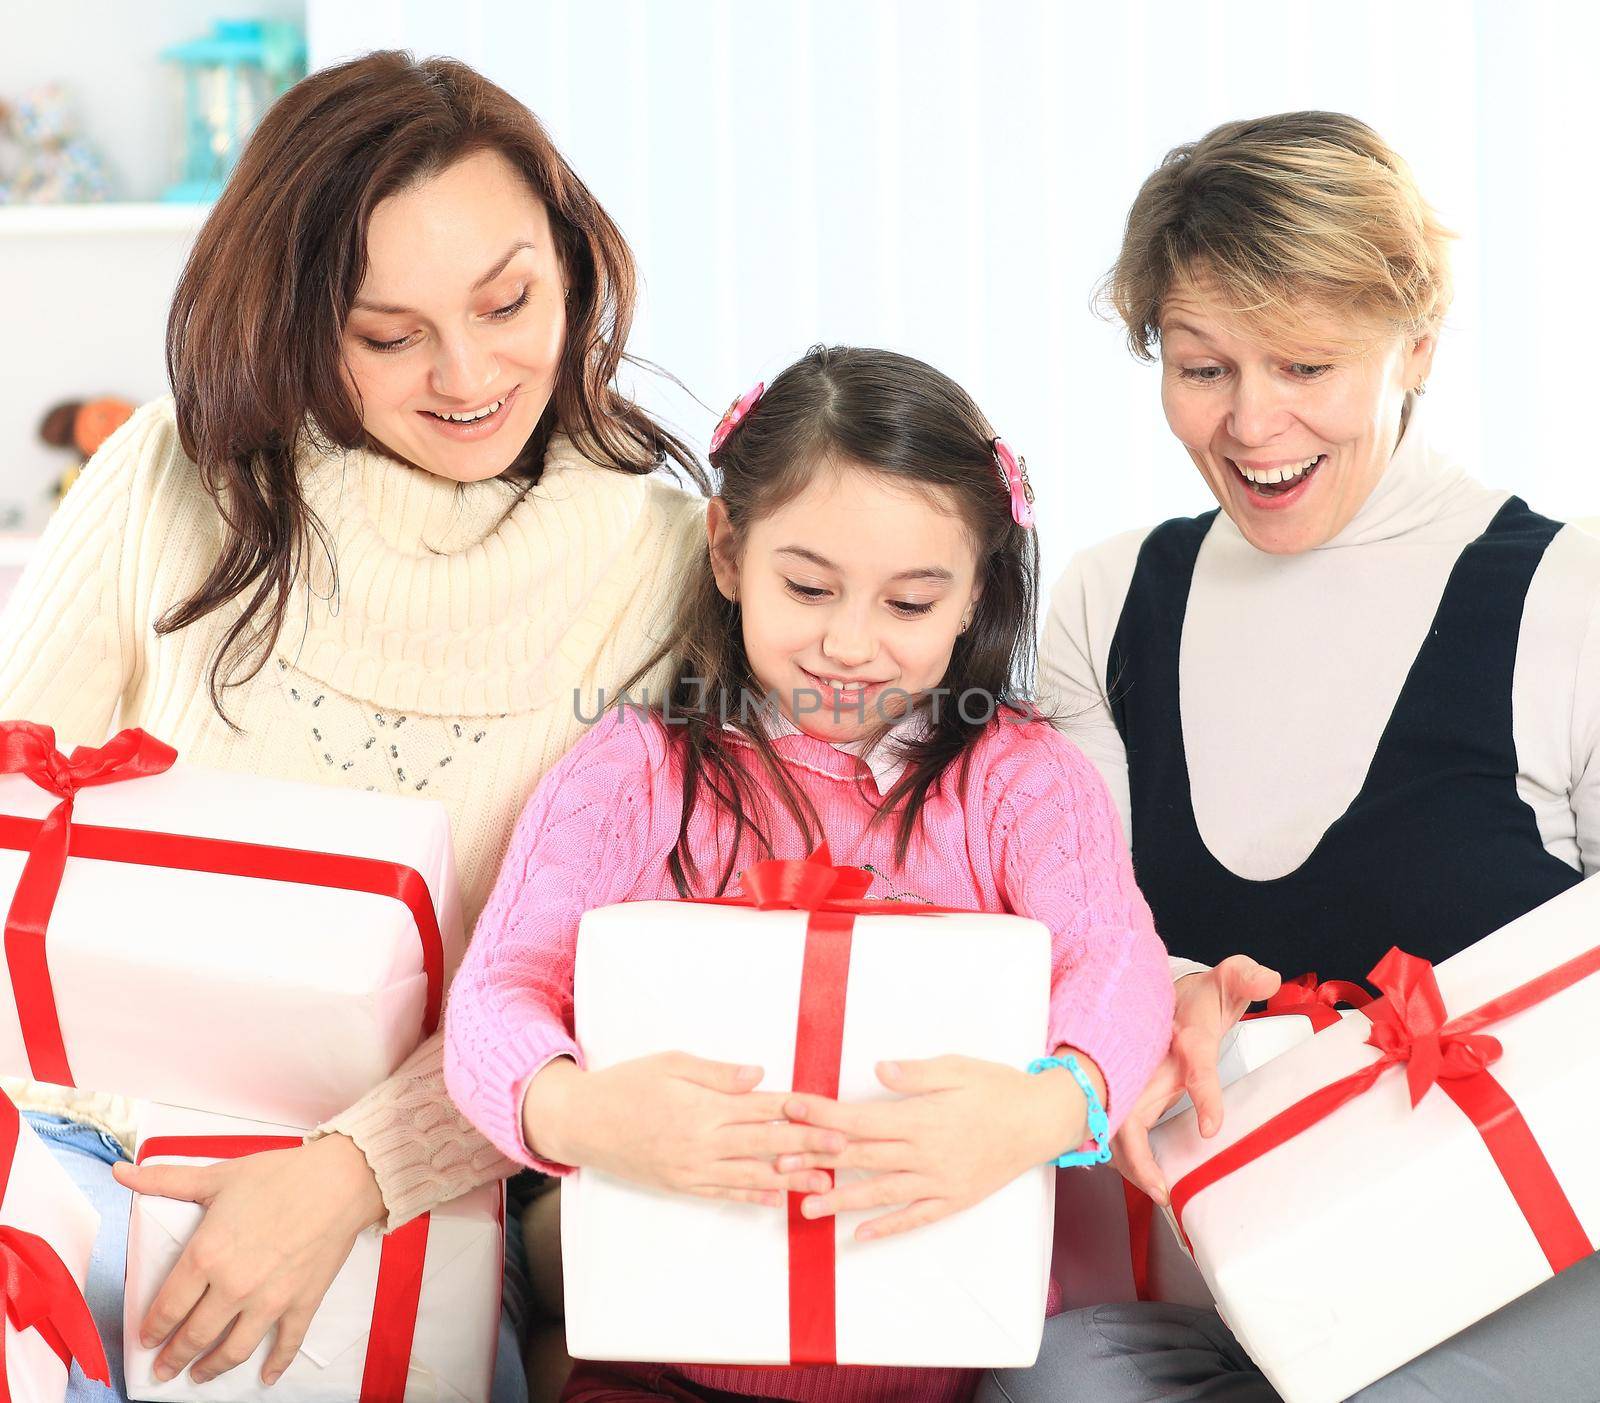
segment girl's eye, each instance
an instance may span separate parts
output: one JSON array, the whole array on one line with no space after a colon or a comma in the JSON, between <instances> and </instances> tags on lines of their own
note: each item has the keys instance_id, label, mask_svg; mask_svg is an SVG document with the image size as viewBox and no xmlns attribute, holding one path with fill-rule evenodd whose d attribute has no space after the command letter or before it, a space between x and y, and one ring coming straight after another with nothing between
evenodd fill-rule
<instances>
[{"instance_id":1,"label":"girl's eye","mask_svg":"<svg viewBox=\"0 0 1600 1403\"><path fill-rule=\"evenodd\" d=\"M525 287L521 293L513 302L488 313L489 317L500 320L509 319L522 309L527 303L529 296L529 288Z\"/></svg>"},{"instance_id":2,"label":"girl's eye","mask_svg":"<svg viewBox=\"0 0 1600 1403\"><path fill-rule=\"evenodd\" d=\"M820 588L804 586L786 578L785 583L786 588L793 596L805 602L815 602L827 596L828 591Z\"/></svg>"},{"instance_id":3,"label":"girl's eye","mask_svg":"<svg viewBox=\"0 0 1600 1403\"><path fill-rule=\"evenodd\" d=\"M1197 383L1213 383L1221 378L1226 373L1223 367L1215 365L1205 365L1192 367L1181 367L1179 372L1182 378Z\"/></svg>"},{"instance_id":4,"label":"girl's eye","mask_svg":"<svg viewBox=\"0 0 1600 1403\"><path fill-rule=\"evenodd\" d=\"M1317 379L1333 367L1329 364L1292 363L1289 367L1290 371L1296 378L1309 379Z\"/></svg>"},{"instance_id":5,"label":"girl's eye","mask_svg":"<svg viewBox=\"0 0 1600 1403\"><path fill-rule=\"evenodd\" d=\"M934 607L933 602L915 602L894 600L890 602L890 607L897 613L905 617L920 617L928 614Z\"/></svg>"}]
</instances>

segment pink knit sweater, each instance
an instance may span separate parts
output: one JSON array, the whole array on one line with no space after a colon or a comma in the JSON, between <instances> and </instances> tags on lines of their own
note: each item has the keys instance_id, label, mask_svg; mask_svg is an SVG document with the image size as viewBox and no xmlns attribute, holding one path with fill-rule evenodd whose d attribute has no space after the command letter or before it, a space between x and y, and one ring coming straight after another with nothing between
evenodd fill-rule
<instances>
[{"instance_id":1,"label":"pink knit sweater","mask_svg":"<svg viewBox=\"0 0 1600 1403\"><path fill-rule=\"evenodd\" d=\"M1024 915L1042 921L1055 935L1049 1046L1068 1044L1088 1052L1105 1074L1113 1129L1131 1105L1169 1043L1173 993L1165 956L1137 886L1112 804L1096 772L1075 746L1044 722L995 722L977 743L964 798L953 768L930 797L903 868L894 864L892 822L867 831L879 796L864 761L815 738L796 733L777 738L775 746L818 813L835 862L885 873L868 896L911 894L941 906ZM557 1055L583 1059L572 1035L573 967L578 924L584 911L613 903L676 897L667 864L681 817L681 767L664 726L634 710L605 716L542 781L525 810L449 997L445 1065L448 1090L467 1116L505 1155L551 1173L569 1171L531 1156L521 1133L521 1098L531 1076ZM967 1397L975 1380L971 1371L856 1368L753 1369L685 1366L683 1373L702 1384L742 1394L817 1403L938 1403ZM691 820L690 836L703 870L715 871L732 838L732 822L704 801ZM775 804L773 845L780 856L804 856L804 837ZM747 772L761 775L753 749L736 740L748 757ZM752 850L734 870L759 857Z\"/></svg>"}]
</instances>

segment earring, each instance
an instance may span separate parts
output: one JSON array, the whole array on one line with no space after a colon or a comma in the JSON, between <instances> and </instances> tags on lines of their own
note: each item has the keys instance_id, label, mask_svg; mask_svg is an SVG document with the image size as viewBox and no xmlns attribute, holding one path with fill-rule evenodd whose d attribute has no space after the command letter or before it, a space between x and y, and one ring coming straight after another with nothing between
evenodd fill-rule
<instances>
[{"instance_id":1,"label":"earring","mask_svg":"<svg viewBox=\"0 0 1600 1403\"><path fill-rule=\"evenodd\" d=\"M958 630L958 634L965 634L969 628L972 621L972 614L969 610L964 616L961 624Z\"/></svg>"},{"instance_id":2,"label":"earring","mask_svg":"<svg viewBox=\"0 0 1600 1403\"><path fill-rule=\"evenodd\" d=\"M1418 383L1414 389L1414 394L1420 397L1425 395L1427 391L1427 382L1424 380Z\"/></svg>"}]
</instances>

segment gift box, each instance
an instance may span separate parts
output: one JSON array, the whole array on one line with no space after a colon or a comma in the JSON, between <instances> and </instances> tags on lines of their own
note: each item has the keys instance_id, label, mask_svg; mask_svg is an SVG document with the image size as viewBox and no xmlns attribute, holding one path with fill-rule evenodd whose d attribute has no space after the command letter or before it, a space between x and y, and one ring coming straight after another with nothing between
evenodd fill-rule
<instances>
[{"instance_id":1,"label":"gift box","mask_svg":"<svg viewBox=\"0 0 1600 1403\"><path fill-rule=\"evenodd\" d=\"M100 1217L7 1096L0 1095L0 1293L5 1297L5 1318L0 1336L0 1399L7 1403L61 1403L66 1391L74 1358L88 1377L109 1385L107 1362L83 1293Z\"/></svg>"},{"instance_id":2,"label":"gift box","mask_svg":"<svg viewBox=\"0 0 1600 1403\"><path fill-rule=\"evenodd\" d=\"M1600 1066L1592 1031L1600 1012L1600 884L1585 882L1434 968L1395 949L1371 974L1382 999L1233 1084L1219 1136L1201 1139L1192 1112L1156 1129L1151 1142L1172 1189L1173 1210L1226 1320L1275 1388L1291 1403L1331 1403L1376 1380L1591 1253L1600 1222L1600 1122L1587 1112Z\"/></svg>"},{"instance_id":3,"label":"gift box","mask_svg":"<svg viewBox=\"0 0 1600 1403\"><path fill-rule=\"evenodd\" d=\"M135 1194L130 1207L124 1314L124 1355L127 1397L134 1400L224 1400L241 1403L488 1403L498 1335L503 1271L504 1189L499 1183L479 1187L384 1236L375 1228L362 1233L324 1298L293 1361L271 1388L260 1382L273 1337L270 1333L246 1363L200 1386L185 1372L162 1384L151 1373L159 1351L139 1346L139 1325L202 1218L202 1208L191 1202ZM141 1116L137 1160L143 1164L203 1164L302 1143L300 1134L289 1128L154 1105Z\"/></svg>"},{"instance_id":4,"label":"gift box","mask_svg":"<svg viewBox=\"0 0 1600 1403\"><path fill-rule=\"evenodd\" d=\"M7 904L4 978L0 980L0 1071L298 1126L313 1126L345 1109L388 1075L438 1023L442 991L464 944L448 817L437 803L206 770L177 763L172 750L140 731L126 731L101 748L60 755L47 728L13 722L0 724L0 893Z\"/></svg>"},{"instance_id":5,"label":"gift box","mask_svg":"<svg viewBox=\"0 0 1600 1403\"><path fill-rule=\"evenodd\" d=\"M643 902L590 911L579 926L575 979L576 1036L590 1069L669 1050L765 1069L761 1089L806 1091L858 1102L891 1098L873 1073L877 1061L961 1054L1021 1067L1046 1050L1052 941L1042 924L1010 916L944 912L910 903L860 900L871 874L831 867L824 849L806 862L763 863L742 876L745 897L711 902ZM1026 1366L1037 1357L1046 1298L1054 1172L1041 1165L962 1213L898 1236L858 1243L853 1230L883 1209L802 1220L794 1194L784 1209L668 1194L583 1168L562 1185L562 1226L567 1346L576 1358L731 1364L825 1363L930 1366Z\"/></svg>"},{"instance_id":6,"label":"gift box","mask_svg":"<svg viewBox=\"0 0 1600 1403\"><path fill-rule=\"evenodd\" d=\"M1214 1302L1201 1274L1168 1221L1148 1196L1125 1180L1114 1165L1060 1171L1056 1194L1056 1227L1052 1272L1064 1310L1140 1299L1209 1308ZM1248 1014L1224 1036L1218 1058L1218 1079L1224 1088L1341 1019L1338 1003L1365 1005L1371 997L1357 985L1334 981L1319 983L1312 973L1285 982L1260 1012ZM1161 1124L1193 1108L1186 1094L1162 1118Z\"/></svg>"}]
</instances>

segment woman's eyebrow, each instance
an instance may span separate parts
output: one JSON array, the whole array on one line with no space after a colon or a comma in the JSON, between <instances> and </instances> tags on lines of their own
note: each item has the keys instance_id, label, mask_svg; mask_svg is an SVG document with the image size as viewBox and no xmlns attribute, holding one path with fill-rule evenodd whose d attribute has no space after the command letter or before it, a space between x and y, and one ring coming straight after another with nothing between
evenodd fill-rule
<instances>
[{"instance_id":1,"label":"woman's eyebrow","mask_svg":"<svg viewBox=\"0 0 1600 1403\"><path fill-rule=\"evenodd\" d=\"M487 272L473 284L472 291L477 291L493 281L501 274L518 253L536 247L533 242L524 240L517 243ZM352 305L354 309L385 315L415 315L415 309L389 304L380 304L358 299Z\"/></svg>"}]
</instances>

